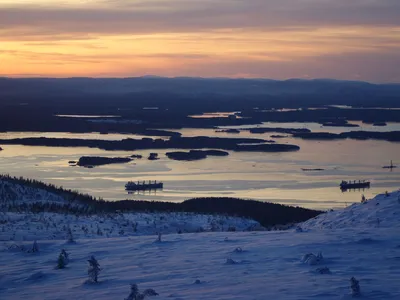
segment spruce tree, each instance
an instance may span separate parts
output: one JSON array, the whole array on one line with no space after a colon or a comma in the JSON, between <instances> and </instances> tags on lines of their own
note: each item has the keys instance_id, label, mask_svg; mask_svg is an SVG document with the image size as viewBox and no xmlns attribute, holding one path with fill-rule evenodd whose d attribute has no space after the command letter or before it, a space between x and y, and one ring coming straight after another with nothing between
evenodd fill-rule
<instances>
[{"instance_id":1,"label":"spruce tree","mask_svg":"<svg viewBox=\"0 0 400 300\"><path fill-rule=\"evenodd\" d=\"M75 241L73 237L72 231L70 227L68 227L67 232L67 242L70 243L75 243Z\"/></svg>"},{"instance_id":2,"label":"spruce tree","mask_svg":"<svg viewBox=\"0 0 400 300\"><path fill-rule=\"evenodd\" d=\"M33 244L31 252L34 253L39 252L39 248L38 247L36 239Z\"/></svg>"},{"instance_id":3,"label":"spruce tree","mask_svg":"<svg viewBox=\"0 0 400 300\"><path fill-rule=\"evenodd\" d=\"M131 284L131 291L127 299L126 297L124 300L142 300L146 298L148 296L155 296L160 295L153 289L147 289L142 292L144 293L140 293L138 288L137 284Z\"/></svg>"},{"instance_id":4,"label":"spruce tree","mask_svg":"<svg viewBox=\"0 0 400 300\"><path fill-rule=\"evenodd\" d=\"M359 282L355 277L353 277L350 279L350 283L351 295L354 297L359 297L361 294Z\"/></svg>"},{"instance_id":5,"label":"spruce tree","mask_svg":"<svg viewBox=\"0 0 400 300\"><path fill-rule=\"evenodd\" d=\"M57 265L57 269L64 269L66 265L65 260L65 259L62 253L60 253L58 258Z\"/></svg>"},{"instance_id":6,"label":"spruce tree","mask_svg":"<svg viewBox=\"0 0 400 300\"><path fill-rule=\"evenodd\" d=\"M98 277L100 270L101 272L100 266L98 262L93 255L91 257L88 261L89 265L88 270L88 275L90 280L96 283L98 282Z\"/></svg>"}]
</instances>

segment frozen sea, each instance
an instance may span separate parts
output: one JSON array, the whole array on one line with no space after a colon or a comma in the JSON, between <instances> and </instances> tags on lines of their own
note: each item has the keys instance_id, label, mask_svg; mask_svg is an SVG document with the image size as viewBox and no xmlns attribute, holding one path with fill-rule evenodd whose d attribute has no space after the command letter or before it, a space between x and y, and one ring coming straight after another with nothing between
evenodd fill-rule
<instances>
[{"instance_id":1,"label":"frozen sea","mask_svg":"<svg viewBox=\"0 0 400 300\"><path fill-rule=\"evenodd\" d=\"M226 157L210 157L204 160L191 162L174 161L167 158L164 153L172 150L118 151L107 151L89 148L58 148L35 146L3 145L4 150L0 152L0 172L12 175L33 178L76 190L109 200L136 199L180 202L190 198L211 196L236 197L281 203L321 209L344 207L349 203L359 201L363 193L368 199L387 190L394 190L400 188L400 167L391 171L381 168L392 160L394 164L400 165L400 143L370 140L366 141L350 140L326 141L309 141L288 137L275 140L279 143L291 143L301 146L300 151L284 153L242 153L232 152ZM84 155L113 156L129 156L133 154L142 154L145 158L130 163L102 166L91 169L69 166L68 161L75 160ZM361 130L377 130L381 131L400 130L400 123L393 123L383 127L375 127L363 124L358 128L323 127L315 123L265 123L261 127L309 128L313 131L339 132ZM0 138L35 137L42 136L51 137L119 140L125 138L143 138L135 135L90 133L86 134L15 132L11 133L0 133ZM164 182L164 189L155 193L127 194L123 185L130 180L155 180ZM182 136L195 136L248 137L269 139L276 133L254 134L244 131L239 134L216 133L213 129L181 129ZM340 180L361 180L371 180L371 189L350 191L342 193L339 187ZM159 152L160 160L148 161L145 157L151 152ZM323 171L304 172L301 168L323 168Z\"/></svg>"}]
</instances>

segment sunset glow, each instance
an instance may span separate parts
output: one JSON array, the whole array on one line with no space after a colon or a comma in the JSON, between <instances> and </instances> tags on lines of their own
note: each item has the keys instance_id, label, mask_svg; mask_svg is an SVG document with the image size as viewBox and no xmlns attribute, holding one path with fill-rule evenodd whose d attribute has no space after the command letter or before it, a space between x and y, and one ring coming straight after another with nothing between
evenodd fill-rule
<instances>
[{"instance_id":1,"label":"sunset glow","mask_svg":"<svg viewBox=\"0 0 400 300\"><path fill-rule=\"evenodd\" d=\"M316 1L278 0L208 0L199 1L181 0L90 0L70 1L52 0L0 0L0 76L24 77L29 76L69 77L74 76L113 77L139 76L149 74L164 76L242 77L293 78L332 78L381 82L400 82L400 1L392 0L351 1L337 0Z\"/></svg>"}]
</instances>

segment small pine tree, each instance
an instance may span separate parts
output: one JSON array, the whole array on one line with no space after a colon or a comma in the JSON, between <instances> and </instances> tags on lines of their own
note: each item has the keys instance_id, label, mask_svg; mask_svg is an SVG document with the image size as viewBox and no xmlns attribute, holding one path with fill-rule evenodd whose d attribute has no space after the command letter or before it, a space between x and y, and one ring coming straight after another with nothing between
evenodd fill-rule
<instances>
[{"instance_id":1,"label":"small pine tree","mask_svg":"<svg viewBox=\"0 0 400 300\"><path fill-rule=\"evenodd\" d=\"M131 284L131 290L129 296L123 300L136 300L137 294L138 296L139 292L137 284Z\"/></svg>"},{"instance_id":2,"label":"small pine tree","mask_svg":"<svg viewBox=\"0 0 400 300\"><path fill-rule=\"evenodd\" d=\"M155 296L160 295L153 289L147 289L141 293L139 291L137 284L131 284L131 290L129 295L128 298L123 299L126 300L142 300L146 298L148 296Z\"/></svg>"},{"instance_id":3,"label":"small pine tree","mask_svg":"<svg viewBox=\"0 0 400 300\"><path fill-rule=\"evenodd\" d=\"M103 235L103 234L99 226L97 228L97 235Z\"/></svg>"},{"instance_id":4,"label":"small pine tree","mask_svg":"<svg viewBox=\"0 0 400 300\"><path fill-rule=\"evenodd\" d=\"M67 242L70 243L75 243L75 241L73 237L72 231L70 227L68 227L67 232Z\"/></svg>"},{"instance_id":5,"label":"small pine tree","mask_svg":"<svg viewBox=\"0 0 400 300\"><path fill-rule=\"evenodd\" d=\"M162 240L162 236L161 232L158 232L158 234L156 242L161 242Z\"/></svg>"},{"instance_id":6,"label":"small pine tree","mask_svg":"<svg viewBox=\"0 0 400 300\"><path fill-rule=\"evenodd\" d=\"M33 244L31 252L34 253L39 252L39 248L38 247L36 239Z\"/></svg>"},{"instance_id":7,"label":"small pine tree","mask_svg":"<svg viewBox=\"0 0 400 300\"><path fill-rule=\"evenodd\" d=\"M353 297L359 297L361 294L359 283L359 281L355 279L357 278L352 277L350 280L350 284L351 294Z\"/></svg>"},{"instance_id":8,"label":"small pine tree","mask_svg":"<svg viewBox=\"0 0 400 300\"><path fill-rule=\"evenodd\" d=\"M69 262L69 254L64 250L66 249L62 249L61 254L60 252L60 256L62 256L63 262L65 267Z\"/></svg>"},{"instance_id":9,"label":"small pine tree","mask_svg":"<svg viewBox=\"0 0 400 300\"><path fill-rule=\"evenodd\" d=\"M58 258L57 265L57 269L64 269L66 265L65 260L65 258L63 254L61 253L60 253Z\"/></svg>"},{"instance_id":10,"label":"small pine tree","mask_svg":"<svg viewBox=\"0 0 400 300\"><path fill-rule=\"evenodd\" d=\"M98 262L93 255L88 261L89 265L88 269L88 273L89 279L93 282L97 283L98 281L98 277L100 270L101 272L100 266Z\"/></svg>"}]
</instances>

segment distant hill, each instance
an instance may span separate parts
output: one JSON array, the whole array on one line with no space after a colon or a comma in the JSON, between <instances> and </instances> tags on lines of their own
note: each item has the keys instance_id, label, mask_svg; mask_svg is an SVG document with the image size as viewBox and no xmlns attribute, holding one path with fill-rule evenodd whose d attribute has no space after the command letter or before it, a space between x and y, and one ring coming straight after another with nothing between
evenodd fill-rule
<instances>
[{"instance_id":1,"label":"distant hill","mask_svg":"<svg viewBox=\"0 0 400 300\"><path fill-rule=\"evenodd\" d=\"M0 95L22 95L32 93L36 93L40 95L47 95L57 93L62 93L67 95L76 94L115 94L120 95L132 93L155 92L161 92L174 93L182 95L206 94L235 95L277 95L322 94L353 93L353 94L370 93L391 96L400 95L400 84L374 84L365 82L322 79L305 80L301 79L278 80L264 79L241 79L219 78L198 78L186 77L168 78L149 75L143 77L121 78L66 78L62 79L50 78L21 78L17 79L7 78L0 78Z\"/></svg>"}]
</instances>

